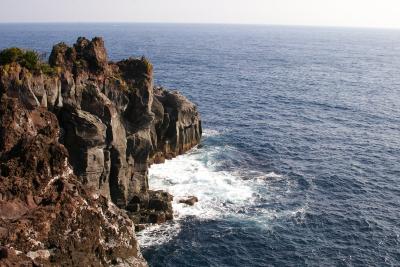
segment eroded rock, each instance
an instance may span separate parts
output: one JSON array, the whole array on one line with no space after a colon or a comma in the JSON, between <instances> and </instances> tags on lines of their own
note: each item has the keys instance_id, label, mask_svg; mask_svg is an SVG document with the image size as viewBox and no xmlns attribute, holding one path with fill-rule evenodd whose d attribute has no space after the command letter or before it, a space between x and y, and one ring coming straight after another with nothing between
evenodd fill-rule
<instances>
[{"instance_id":1,"label":"eroded rock","mask_svg":"<svg viewBox=\"0 0 400 267\"><path fill-rule=\"evenodd\" d=\"M0 206L1 243L6 249L2 250L5 265L15 264L19 265L36 266L41 264L48 265L54 264L76 266L96 264L97 265L108 265L114 260L120 258L124 259L135 258L139 266L147 266L140 253L134 233L134 225L127 215L104 197L95 197L91 195L74 174L68 160L68 153L64 146L58 142L59 130L55 115L43 109L30 110L16 100L3 95L0 102L1 131L7 134L0 137L0 143L2 144L1 161L0 188L1 195ZM26 120L19 121L17 114L25 116ZM14 250L19 252L13 253L7 253ZM14 110L20 113L9 112Z\"/></svg>"},{"instance_id":2,"label":"eroded rock","mask_svg":"<svg viewBox=\"0 0 400 267\"><path fill-rule=\"evenodd\" d=\"M135 223L162 223L173 218L172 196L166 192L148 190L148 166L153 163L159 163L185 152L200 142L201 134L201 121L195 105L176 91L170 92L162 88L153 88L153 66L144 58L132 58L115 63L109 62L102 38L90 40L80 37L75 45L69 46L63 43L54 46L49 61L50 66L56 70L51 75L38 71L30 71L15 63L0 66L0 244L5 254L2 264L49 265L53 264L73 266L92 265L113 265L146 266L135 237Z\"/></svg>"}]
</instances>

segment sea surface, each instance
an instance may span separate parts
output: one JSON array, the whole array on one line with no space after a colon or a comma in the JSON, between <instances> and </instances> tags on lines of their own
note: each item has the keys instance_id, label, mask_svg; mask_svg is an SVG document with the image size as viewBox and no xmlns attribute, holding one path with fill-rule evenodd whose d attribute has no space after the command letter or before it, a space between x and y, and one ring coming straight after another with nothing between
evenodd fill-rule
<instances>
[{"instance_id":1,"label":"sea surface","mask_svg":"<svg viewBox=\"0 0 400 267\"><path fill-rule=\"evenodd\" d=\"M187 154L150 168L150 188L165 189L175 195L175 199L194 194L200 200L193 208L174 202L176 220L165 225L151 227L139 234L143 254L152 266L400 266L400 30L223 25L123 24L0 24L0 48L15 46L35 49L48 55L53 44L62 41L72 44L79 36L104 36L110 59L117 60L132 56L146 56L154 63L156 83L171 89L178 89L198 105L204 125L202 145Z\"/></svg>"}]
</instances>

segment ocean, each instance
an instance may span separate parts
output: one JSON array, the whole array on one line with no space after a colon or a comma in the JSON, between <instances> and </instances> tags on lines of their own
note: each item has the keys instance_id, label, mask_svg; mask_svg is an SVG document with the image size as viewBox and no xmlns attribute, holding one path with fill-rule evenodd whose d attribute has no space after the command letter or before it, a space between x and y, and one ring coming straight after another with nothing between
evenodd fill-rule
<instances>
[{"instance_id":1,"label":"ocean","mask_svg":"<svg viewBox=\"0 0 400 267\"><path fill-rule=\"evenodd\" d=\"M47 56L53 45L61 41L71 44L80 36L104 36L110 59L118 60L132 56L147 56L154 65L156 83L170 89L177 89L198 105L202 117L204 133L202 144L187 154L150 168L150 188L170 191L177 201L181 196L196 195L200 200L192 207L174 203L175 220L163 225L151 227L138 234L143 254L151 266L400 266L400 30L269 26L154 24L0 24L0 49L12 46L35 49Z\"/></svg>"}]
</instances>

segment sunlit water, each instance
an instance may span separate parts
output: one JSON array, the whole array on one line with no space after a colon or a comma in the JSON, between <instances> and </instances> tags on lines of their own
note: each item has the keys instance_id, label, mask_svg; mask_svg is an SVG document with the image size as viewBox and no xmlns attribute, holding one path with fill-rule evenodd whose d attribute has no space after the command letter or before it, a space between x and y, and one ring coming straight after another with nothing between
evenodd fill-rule
<instances>
[{"instance_id":1,"label":"sunlit water","mask_svg":"<svg viewBox=\"0 0 400 267\"><path fill-rule=\"evenodd\" d=\"M11 46L29 47L49 53L51 45L60 41L74 42L78 36L104 36L111 60L116 60L135 55L146 55L154 63L156 82L170 88L179 89L200 107L205 132L202 145L189 153L160 165L153 165L150 170L150 188L167 190L174 195L175 221L159 226L151 227L139 234L142 250L150 266L400 266L400 35L400 31L381 30L253 26L218 26L139 24L115 24L79 25L71 24L39 25L0 25L0 48ZM180 197L196 195L200 201L192 207L177 203Z\"/></svg>"}]
</instances>

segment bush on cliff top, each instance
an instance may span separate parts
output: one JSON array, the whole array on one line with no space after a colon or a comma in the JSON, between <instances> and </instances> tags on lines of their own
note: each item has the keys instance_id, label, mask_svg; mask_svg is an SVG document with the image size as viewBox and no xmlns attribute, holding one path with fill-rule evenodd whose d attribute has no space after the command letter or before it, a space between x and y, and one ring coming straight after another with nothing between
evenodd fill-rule
<instances>
[{"instance_id":1,"label":"bush on cliff top","mask_svg":"<svg viewBox=\"0 0 400 267\"><path fill-rule=\"evenodd\" d=\"M28 69L33 70L39 63L39 57L37 53L29 50L27 51L14 47L12 48L5 49L0 52L0 65L11 64L9 63L15 62L19 63L22 66L27 68Z\"/></svg>"},{"instance_id":2,"label":"bush on cliff top","mask_svg":"<svg viewBox=\"0 0 400 267\"><path fill-rule=\"evenodd\" d=\"M14 47L6 49L0 51L0 65L3 65L18 61L23 55L23 51L21 49Z\"/></svg>"},{"instance_id":3,"label":"bush on cliff top","mask_svg":"<svg viewBox=\"0 0 400 267\"><path fill-rule=\"evenodd\" d=\"M31 71L37 71L41 70L44 74L51 75L56 74L56 70L48 64L41 61L39 56L37 52L29 50L23 50L19 48L14 47L8 48L0 51L0 65L6 65L15 62L26 68Z\"/></svg>"}]
</instances>

